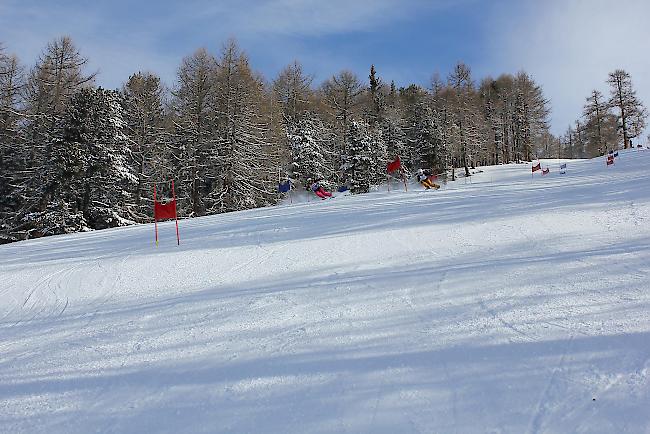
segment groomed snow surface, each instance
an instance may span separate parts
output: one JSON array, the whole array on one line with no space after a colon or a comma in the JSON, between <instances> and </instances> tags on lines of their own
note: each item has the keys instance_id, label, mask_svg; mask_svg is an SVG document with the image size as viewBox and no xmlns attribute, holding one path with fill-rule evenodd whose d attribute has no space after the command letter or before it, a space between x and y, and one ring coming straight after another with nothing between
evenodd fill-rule
<instances>
[{"instance_id":1,"label":"groomed snow surface","mask_svg":"<svg viewBox=\"0 0 650 434\"><path fill-rule=\"evenodd\" d=\"M650 424L650 152L627 151L608 169L603 158L568 162L567 175L559 175L557 161L542 161L552 173L531 177L530 164L488 167L468 180L462 179L433 192L411 184L409 191L379 192L180 221L181 245L176 247L174 222L160 224L160 247L153 244L153 224L21 242L0 247L0 433L216 433L649 433Z\"/></svg>"}]
</instances>

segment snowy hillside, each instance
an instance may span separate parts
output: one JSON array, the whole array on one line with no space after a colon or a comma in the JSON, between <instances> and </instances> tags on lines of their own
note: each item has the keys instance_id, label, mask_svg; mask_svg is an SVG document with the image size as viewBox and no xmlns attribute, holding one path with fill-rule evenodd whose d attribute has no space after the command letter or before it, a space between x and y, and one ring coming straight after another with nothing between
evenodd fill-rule
<instances>
[{"instance_id":1,"label":"snowy hillside","mask_svg":"<svg viewBox=\"0 0 650 434\"><path fill-rule=\"evenodd\" d=\"M153 225L46 238L0 246L0 433L166 432L303 433L650 433L650 152L624 152L614 166L607 168L603 159L568 162L568 174L560 176L556 162L549 163L551 174L531 179L530 164L485 168L470 181L460 180L438 191L380 192L181 221L181 246L176 246L174 222L160 225L161 246L153 247Z\"/></svg>"}]
</instances>

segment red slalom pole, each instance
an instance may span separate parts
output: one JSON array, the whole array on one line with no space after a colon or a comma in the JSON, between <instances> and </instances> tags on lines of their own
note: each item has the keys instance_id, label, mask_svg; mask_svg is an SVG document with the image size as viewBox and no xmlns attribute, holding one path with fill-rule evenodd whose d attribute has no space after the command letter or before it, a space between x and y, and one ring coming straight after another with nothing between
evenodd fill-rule
<instances>
[{"instance_id":1,"label":"red slalom pole","mask_svg":"<svg viewBox=\"0 0 650 434\"><path fill-rule=\"evenodd\" d=\"M180 241L178 224L177 213L177 206L175 192L174 181L172 178L172 189L173 197L175 212L176 232L177 234L177 245L180 245Z\"/></svg>"},{"instance_id":2,"label":"red slalom pole","mask_svg":"<svg viewBox=\"0 0 650 434\"><path fill-rule=\"evenodd\" d=\"M153 189L154 207L154 211L155 231L155 244L157 248L158 246L158 238L157 221L155 209L156 207L156 187L154 183Z\"/></svg>"}]
</instances>

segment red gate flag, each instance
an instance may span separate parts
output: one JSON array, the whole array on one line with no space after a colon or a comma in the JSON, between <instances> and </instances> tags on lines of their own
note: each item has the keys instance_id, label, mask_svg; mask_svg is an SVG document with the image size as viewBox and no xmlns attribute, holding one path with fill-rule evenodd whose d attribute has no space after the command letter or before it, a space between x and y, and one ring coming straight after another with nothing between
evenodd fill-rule
<instances>
[{"instance_id":1,"label":"red gate flag","mask_svg":"<svg viewBox=\"0 0 650 434\"><path fill-rule=\"evenodd\" d=\"M532 171L533 173L538 170L541 170L541 164L539 161L538 164L534 166L532 166Z\"/></svg>"},{"instance_id":2,"label":"red gate flag","mask_svg":"<svg viewBox=\"0 0 650 434\"><path fill-rule=\"evenodd\" d=\"M165 204L163 204L157 201L154 204L154 217L156 220L173 219L177 218L176 207L176 200L175 199Z\"/></svg>"},{"instance_id":3,"label":"red gate flag","mask_svg":"<svg viewBox=\"0 0 650 434\"><path fill-rule=\"evenodd\" d=\"M607 159L607 166L614 164L614 158L613 156L609 156Z\"/></svg>"},{"instance_id":4,"label":"red gate flag","mask_svg":"<svg viewBox=\"0 0 650 434\"><path fill-rule=\"evenodd\" d=\"M400 169L401 167L401 162L399 156L397 156L396 160L392 162L387 165L387 172L390 173L391 173Z\"/></svg>"},{"instance_id":5,"label":"red gate flag","mask_svg":"<svg viewBox=\"0 0 650 434\"><path fill-rule=\"evenodd\" d=\"M550 172L550 168L547 168L542 170L542 175L545 175L549 173Z\"/></svg>"},{"instance_id":6,"label":"red gate flag","mask_svg":"<svg viewBox=\"0 0 650 434\"><path fill-rule=\"evenodd\" d=\"M158 202L156 196L156 185L154 184L153 188L154 210L155 236L155 241L157 247L158 245L158 230L157 223L159 220L170 219L175 219L176 225L177 245L180 245L180 240L178 224L175 191L174 181L172 178L171 182L173 199L169 202L165 204Z\"/></svg>"}]
</instances>

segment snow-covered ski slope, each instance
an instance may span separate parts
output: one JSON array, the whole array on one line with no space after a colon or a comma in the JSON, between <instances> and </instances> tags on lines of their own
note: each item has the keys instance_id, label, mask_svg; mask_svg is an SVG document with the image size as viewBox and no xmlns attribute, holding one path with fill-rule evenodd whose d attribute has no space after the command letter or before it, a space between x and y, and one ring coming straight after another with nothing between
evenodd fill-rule
<instances>
[{"instance_id":1,"label":"snow-covered ski slope","mask_svg":"<svg viewBox=\"0 0 650 434\"><path fill-rule=\"evenodd\" d=\"M559 176L557 162L548 162L552 173L531 179L530 164L485 168L470 181L459 180L434 193L412 186L409 192L380 192L181 221L181 247L176 246L174 222L160 225L161 246L153 247L153 225L46 238L0 246L0 433L198 433L649 433L650 424L650 152L622 152L615 166L607 168L603 159L568 162L568 174Z\"/></svg>"}]
</instances>

